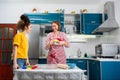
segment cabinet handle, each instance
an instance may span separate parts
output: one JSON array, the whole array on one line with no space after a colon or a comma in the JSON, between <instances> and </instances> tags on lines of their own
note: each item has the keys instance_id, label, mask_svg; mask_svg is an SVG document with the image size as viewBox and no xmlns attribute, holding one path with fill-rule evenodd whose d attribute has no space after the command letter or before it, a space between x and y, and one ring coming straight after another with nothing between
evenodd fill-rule
<instances>
[{"instance_id":1,"label":"cabinet handle","mask_svg":"<svg viewBox=\"0 0 120 80\"><path fill-rule=\"evenodd\" d=\"M51 23L53 21L47 21Z\"/></svg>"},{"instance_id":2,"label":"cabinet handle","mask_svg":"<svg viewBox=\"0 0 120 80\"><path fill-rule=\"evenodd\" d=\"M32 20L31 20L31 22L36 22Z\"/></svg>"},{"instance_id":3,"label":"cabinet handle","mask_svg":"<svg viewBox=\"0 0 120 80\"><path fill-rule=\"evenodd\" d=\"M96 21L91 21L91 23L96 23Z\"/></svg>"},{"instance_id":4,"label":"cabinet handle","mask_svg":"<svg viewBox=\"0 0 120 80\"><path fill-rule=\"evenodd\" d=\"M91 63L94 64L95 64L95 62Z\"/></svg>"},{"instance_id":5,"label":"cabinet handle","mask_svg":"<svg viewBox=\"0 0 120 80\"><path fill-rule=\"evenodd\" d=\"M84 62L82 61L77 61L80 62Z\"/></svg>"}]
</instances>

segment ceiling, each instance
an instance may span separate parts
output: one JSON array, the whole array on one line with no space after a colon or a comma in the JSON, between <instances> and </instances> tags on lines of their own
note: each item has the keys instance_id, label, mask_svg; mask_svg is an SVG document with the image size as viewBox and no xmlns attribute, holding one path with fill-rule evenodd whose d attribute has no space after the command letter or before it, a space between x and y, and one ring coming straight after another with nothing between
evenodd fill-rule
<instances>
[{"instance_id":1,"label":"ceiling","mask_svg":"<svg viewBox=\"0 0 120 80\"><path fill-rule=\"evenodd\" d=\"M5 3L34 3L47 4L94 4L92 5L97 4L98 4L104 1L109 1L107 0L0 0L0 2ZM113 1L114 0L112 0L112 1Z\"/></svg>"}]
</instances>

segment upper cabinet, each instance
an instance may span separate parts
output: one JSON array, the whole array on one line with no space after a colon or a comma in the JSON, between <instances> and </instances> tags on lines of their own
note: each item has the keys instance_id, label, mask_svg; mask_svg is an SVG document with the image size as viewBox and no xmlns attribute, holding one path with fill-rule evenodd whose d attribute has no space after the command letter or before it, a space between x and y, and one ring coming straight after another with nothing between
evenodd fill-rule
<instances>
[{"instance_id":1,"label":"upper cabinet","mask_svg":"<svg viewBox=\"0 0 120 80\"><path fill-rule=\"evenodd\" d=\"M83 13L85 14L81 14L80 18L81 16L81 24L80 29L81 27L81 33L84 34L94 34L92 32L98 27L102 24L102 14L100 13ZM100 33L95 33L98 34L102 34Z\"/></svg>"},{"instance_id":2,"label":"upper cabinet","mask_svg":"<svg viewBox=\"0 0 120 80\"><path fill-rule=\"evenodd\" d=\"M80 31L80 14L64 14L64 24L66 31L66 33L70 34L69 33L71 34L72 33L78 33L79 35Z\"/></svg>"},{"instance_id":3,"label":"upper cabinet","mask_svg":"<svg viewBox=\"0 0 120 80\"><path fill-rule=\"evenodd\" d=\"M51 24L54 20L55 22L55 20L60 22L62 29L61 27L61 31L65 32L63 31L65 31L64 26L64 15L61 11L61 13L26 13L26 14L29 18L31 23L34 24L42 24L40 25L47 24Z\"/></svg>"},{"instance_id":4,"label":"upper cabinet","mask_svg":"<svg viewBox=\"0 0 120 80\"><path fill-rule=\"evenodd\" d=\"M40 25L45 24L50 24L54 21L56 20L60 22L61 26L61 31L64 32L68 33L72 34L70 33L81 34L93 34L92 32L98 27L102 24L102 14L100 13L92 13L76 14L64 14L64 12L60 12L58 13L26 13L26 14L29 18L32 24L42 24ZM95 34L97 34L96 32Z\"/></svg>"}]
</instances>

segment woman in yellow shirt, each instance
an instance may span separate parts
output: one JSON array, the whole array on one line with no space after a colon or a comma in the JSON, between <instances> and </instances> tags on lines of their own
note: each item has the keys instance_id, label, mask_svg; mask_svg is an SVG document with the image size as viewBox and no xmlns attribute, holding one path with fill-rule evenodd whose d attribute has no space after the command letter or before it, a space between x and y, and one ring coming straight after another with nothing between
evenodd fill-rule
<instances>
[{"instance_id":1,"label":"woman in yellow shirt","mask_svg":"<svg viewBox=\"0 0 120 80\"><path fill-rule=\"evenodd\" d=\"M24 14L20 16L20 19L17 24L17 28L20 32L15 35L13 39L13 69L21 68L26 65L31 65L29 63L28 54L29 42L28 41L27 34L31 31L32 27L30 23L30 21L28 17Z\"/></svg>"}]
</instances>

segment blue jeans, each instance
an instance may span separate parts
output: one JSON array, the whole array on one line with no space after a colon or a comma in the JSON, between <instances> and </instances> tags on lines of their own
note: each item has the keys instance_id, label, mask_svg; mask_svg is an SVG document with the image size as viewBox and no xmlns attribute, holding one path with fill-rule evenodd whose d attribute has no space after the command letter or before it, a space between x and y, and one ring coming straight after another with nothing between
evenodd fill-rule
<instances>
[{"instance_id":1,"label":"blue jeans","mask_svg":"<svg viewBox=\"0 0 120 80\"><path fill-rule=\"evenodd\" d=\"M24 66L26 66L26 59L17 58L19 59L17 59L17 63L20 69L21 68Z\"/></svg>"}]
</instances>

